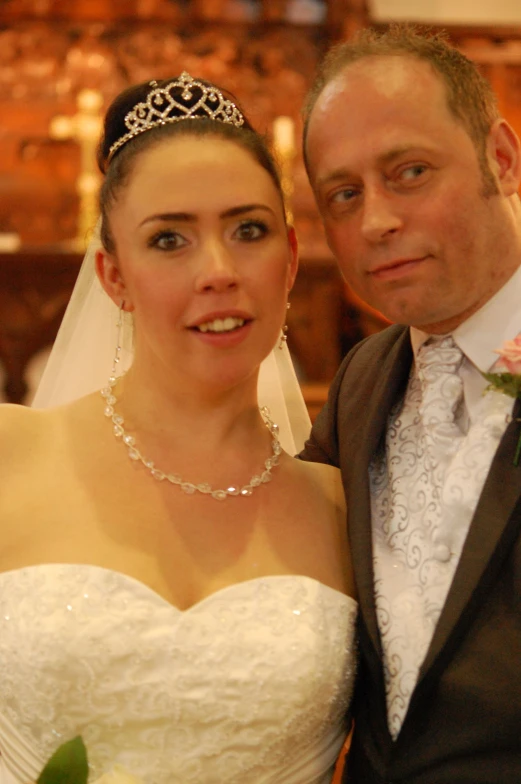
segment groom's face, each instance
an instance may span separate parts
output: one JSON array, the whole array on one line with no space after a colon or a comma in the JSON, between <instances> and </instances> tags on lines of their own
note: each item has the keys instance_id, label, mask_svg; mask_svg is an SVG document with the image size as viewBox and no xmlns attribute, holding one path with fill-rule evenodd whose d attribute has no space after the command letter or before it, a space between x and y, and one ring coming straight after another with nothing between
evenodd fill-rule
<instances>
[{"instance_id":1,"label":"groom's face","mask_svg":"<svg viewBox=\"0 0 521 784\"><path fill-rule=\"evenodd\" d=\"M505 122L492 132L486 147L492 187L486 187L476 148L465 127L449 110L444 86L429 64L409 56L368 57L349 66L324 88L311 112L306 145L310 176L331 248L346 279L358 295L392 321L414 325L432 332L447 332L482 306L515 270L505 248L512 235L511 212L507 199L515 192L517 184L502 181L502 170L507 164L498 159L497 150L504 144Z\"/></svg>"}]
</instances>

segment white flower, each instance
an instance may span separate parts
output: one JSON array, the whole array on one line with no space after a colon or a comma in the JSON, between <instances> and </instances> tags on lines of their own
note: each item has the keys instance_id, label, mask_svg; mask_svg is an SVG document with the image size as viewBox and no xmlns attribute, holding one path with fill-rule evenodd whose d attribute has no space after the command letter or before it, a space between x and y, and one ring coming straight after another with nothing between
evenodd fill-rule
<instances>
[{"instance_id":1,"label":"white flower","mask_svg":"<svg viewBox=\"0 0 521 784\"><path fill-rule=\"evenodd\" d=\"M144 784L141 779L134 776L127 771L120 765L115 765L110 772L104 774L92 784Z\"/></svg>"}]
</instances>

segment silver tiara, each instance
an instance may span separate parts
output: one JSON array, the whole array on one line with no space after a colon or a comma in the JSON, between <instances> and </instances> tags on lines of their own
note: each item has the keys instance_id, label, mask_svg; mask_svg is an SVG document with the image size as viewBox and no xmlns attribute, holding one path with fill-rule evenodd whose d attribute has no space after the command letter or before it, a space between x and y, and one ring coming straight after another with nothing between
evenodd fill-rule
<instances>
[{"instance_id":1,"label":"silver tiara","mask_svg":"<svg viewBox=\"0 0 521 784\"><path fill-rule=\"evenodd\" d=\"M155 127L184 120L207 118L211 120L241 127L244 122L244 117L235 104L224 97L219 89L192 78L187 72L183 72L179 78L160 88L155 81L150 83L152 88L145 101L137 103L125 117L124 122L129 131L110 147L107 163L111 160L115 152L128 141L138 135ZM181 96L174 97L171 91L181 87ZM181 113L170 116L173 111Z\"/></svg>"}]
</instances>

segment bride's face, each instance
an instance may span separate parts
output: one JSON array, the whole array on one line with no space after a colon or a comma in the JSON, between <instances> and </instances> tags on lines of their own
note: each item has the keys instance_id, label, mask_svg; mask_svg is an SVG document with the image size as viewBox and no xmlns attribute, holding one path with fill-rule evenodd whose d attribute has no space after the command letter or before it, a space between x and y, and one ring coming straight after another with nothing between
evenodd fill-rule
<instances>
[{"instance_id":1,"label":"bride's face","mask_svg":"<svg viewBox=\"0 0 521 784\"><path fill-rule=\"evenodd\" d=\"M286 227L280 194L267 171L246 150L233 141L215 137L176 136L141 152L111 211L110 222L116 250L113 256L100 252L97 270L106 290L118 305L124 299L126 310L134 313L135 331L135 365L151 372L156 368L224 386L252 376L277 341L285 317L287 296L296 275L296 247L293 232Z\"/></svg>"}]
</instances>

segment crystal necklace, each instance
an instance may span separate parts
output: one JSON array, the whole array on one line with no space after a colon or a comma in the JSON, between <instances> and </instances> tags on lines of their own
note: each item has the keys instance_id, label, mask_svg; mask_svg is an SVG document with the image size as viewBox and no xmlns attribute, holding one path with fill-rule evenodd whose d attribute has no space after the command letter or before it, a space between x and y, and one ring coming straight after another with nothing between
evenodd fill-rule
<instances>
[{"instance_id":1,"label":"crystal necklace","mask_svg":"<svg viewBox=\"0 0 521 784\"><path fill-rule=\"evenodd\" d=\"M269 411L266 406L259 409L264 422L272 437L272 455L265 460L263 470L258 474L253 475L247 484L241 487L232 485L225 489L214 489L207 483L195 484L182 479L179 475L167 473L156 467L152 461L144 457L136 446L135 438L124 430L124 418L115 412L115 406L117 399L114 393L114 387L118 379L113 374L109 379L108 386L101 390L101 394L105 401L104 415L112 421L114 435L127 446L129 458L134 461L140 461L157 481L165 480L180 487L186 494L193 494L197 492L210 496L216 500L223 500L231 496L252 496L253 490L272 479L271 471L278 464L280 455L282 451L278 435L278 425L271 420Z\"/></svg>"}]
</instances>

